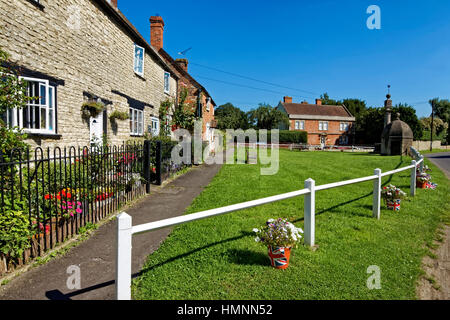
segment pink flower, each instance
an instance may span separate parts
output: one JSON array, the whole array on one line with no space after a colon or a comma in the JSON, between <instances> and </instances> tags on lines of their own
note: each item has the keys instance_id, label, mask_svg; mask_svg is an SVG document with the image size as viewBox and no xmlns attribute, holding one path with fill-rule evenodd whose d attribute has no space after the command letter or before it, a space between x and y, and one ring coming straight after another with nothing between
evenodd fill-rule
<instances>
[{"instance_id":1,"label":"pink flower","mask_svg":"<svg viewBox=\"0 0 450 320\"><path fill-rule=\"evenodd\" d=\"M82 214L82 209L78 208L76 209L76 213L80 214L81 212Z\"/></svg>"}]
</instances>

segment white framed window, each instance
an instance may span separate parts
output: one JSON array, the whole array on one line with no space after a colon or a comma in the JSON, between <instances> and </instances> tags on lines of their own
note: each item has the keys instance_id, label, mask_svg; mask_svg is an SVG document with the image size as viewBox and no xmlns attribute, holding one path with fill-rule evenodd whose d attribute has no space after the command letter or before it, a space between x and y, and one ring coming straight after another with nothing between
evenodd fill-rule
<instances>
[{"instance_id":1,"label":"white framed window","mask_svg":"<svg viewBox=\"0 0 450 320\"><path fill-rule=\"evenodd\" d=\"M131 108L129 109L130 113L130 131L131 135L137 135L141 136L145 133L143 132L144 128L144 118L143 111L138 109Z\"/></svg>"},{"instance_id":2,"label":"white framed window","mask_svg":"<svg viewBox=\"0 0 450 320\"><path fill-rule=\"evenodd\" d=\"M343 122L341 122L340 125L340 131L348 131L349 125L349 123Z\"/></svg>"},{"instance_id":3,"label":"white framed window","mask_svg":"<svg viewBox=\"0 0 450 320\"><path fill-rule=\"evenodd\" d=\"M134 72L139 75L142 76L144 75L144 61L145 49L135 44L134 47Z\"/></svg>"},{"instance_id":4,"label":"white framed window","mask_svg":"<svg viewBox=\"0 0 450 320\"><path fill-rule=\"evenodd\" d=\"M303 121L295 121L295 130L304 130L305 124L305 122Z\"/></svg>"},{"instance_id":5,"label":"white framed window","mask_svg":"<svg viewBox=\"0 0 450 320\"><path fill-rule=\"evenodd\" d=\"M328 122L326 121L319 121L319 131L324 131L328 130Z\"/></svg>"},{"instance_id":6,"label":"white framed window","mask_svg":"<svg viewBox=\"0 0 450 320\"><path fill-rule=\"evenodd\" d=\"M8 110L6 113L6 123L12 127L18 127L28 133L56 134L56 99L55 101L56 90L54 86L50 85L48 80L25 77L19 77L19 79L27 82L26 91L26 95L29 97L33 97L33 99L29 100L24 107L20 109Z\"/></svg>"},{"instance_id":7,"label":"white framed window","mask_svg":"<svg viewBox=\"0 0 450 320\"><path fill-rule=\"evenodd\" d=\"M151 119L151 130L152 136L158 136L160 131L159 118L153 117Z\"/></svg>"},{"instance_id":8,"label":"white framed window","mask_svg":"<svg viewBox=\"0 0 450 320\"><path fill-rule=\"evenodd\" d=\"M166 93L170 93L170 73L168 72L164 72L164 92Z\"/></svg>"}]
</instances>

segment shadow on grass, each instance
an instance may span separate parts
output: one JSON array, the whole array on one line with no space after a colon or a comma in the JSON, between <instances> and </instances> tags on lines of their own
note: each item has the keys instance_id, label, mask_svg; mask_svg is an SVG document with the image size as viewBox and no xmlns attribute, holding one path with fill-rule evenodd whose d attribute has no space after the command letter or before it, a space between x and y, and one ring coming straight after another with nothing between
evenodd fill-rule
<instances>
[{"instance_id":1,"label":"shadow on grass","mask_svg":"<svg viewBox=\"0 0 450 320\"><path fill-rule=\"evenodd\" d=\"M171 258L165 261L141 270L140 272L132 274L133 279L138 277L147 272L151 271L168 263L184 258L202 250L218 245L237 240L247 237L254 236L253 232L241 231L241 235L216 242L209 244L179 255ZM103 288L110 286L115 285L115 280L112 280L101 283L79 290L75 291L65 294L58 290L50 290L45 293L46 297L51 300L71 300L72 297Z\"/></svg>"},{"instance_id":2,"label":"shadow on grass","mask_svg":"<svg viewBox=\"0 0 450 320\"><path fill-rule=\"evenodd\" d=\"M230 262L235 264L244 265L248 265L252 266L257 265L265 266L270 265L270 261L267 254L262 253L249 250L236 249L232 249L227 251L227 255Z\"/></svg>"}]
</instances>

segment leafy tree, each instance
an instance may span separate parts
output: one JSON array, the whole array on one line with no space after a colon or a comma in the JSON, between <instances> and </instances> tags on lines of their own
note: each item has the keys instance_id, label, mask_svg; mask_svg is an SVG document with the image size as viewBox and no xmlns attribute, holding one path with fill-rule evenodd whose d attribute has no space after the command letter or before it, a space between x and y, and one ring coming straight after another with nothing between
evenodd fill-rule
<instances>
[{"instance_id":1,"label":"leafy tree","mask_svg":"<svg viewBox=\"0 0 450 320\"><path fill-rule=\"evenodd\" d=\"M416 110L411 106L410 106L406 103L400 103L396 105L392 108L393 120L395 119L395 115L396 113L400 113L400 119L408 124L413 132L414 138L415 140L419 140L422 138L423 132L422 124L420 122L416 114Z\"/></svg>"},{"instance_id":2,"label":"leafy tree","mask_svg":"<svg viewBox=\"0 0 450 320\"><path fill-rule=\"evenodd\" d=\"M325 105L341 105L342 103L340 101L332 99L330 99L329 94L325 92L324 94L320 96L321 101L322 99L322 104Z\"/></svg>"},{"instance_id":3,"label":"leafy tree","mask_svg":"<svg viewBox=\"0 0 450 320\"><path fill-rule=\"evenodd\" d=\"M446 99L444 99L434 98L429 101L430 105L433 105L434 102L434 114L441 119L447 124L447 127L450 126L450 100ZM450 135L447 129L447 135L446 139L447 143L450 143Z\"/></svg>"},{"instance_id":4,"label":"leafy tree","mask_svg":"<svg viewBox=\"0 0 450 320\"><path fill-rule=\"evenodd\" d=\"M439 135L443 132L448 129L448 124L446 123L441 119L437 117L434 117L433 124L433 134ZM431 131L431 126L432 118L430 117L424 117L419 120L424 130L429 131Z\"/></svg>"},{"instance_id":5,"label":"leafy tree","mask_svg":"<svg viewBox=\"0 0 450 320\"><path fill-rule=\"evenodd\" d=\"M281 126L289 126L289 119L288 115L284 112L267 104L259 104L259 108L251 110L246 114L249 120L250 126L256 129L271 129L278 128Z\"/></svg>"},{"instance_id":6,"label":"leafy tree","mask_svg":"<svg viewBox=\"0 0 450 320\"><path fill-rule=\"evenodd\" d=\"M7 162L9 152L15 148L23 148L27 146L24 142L26 135L18 128L12 128L7 125L6 121L6 115L8 110L12 110L18 108L22 108L31 98L27 97L25 93L28 84L24 81L19 80L19 75L16 69L11 67L8 54L0 48L0 131L0 152L3 156L3 160Z\"/></svg>"},{"instance_id":7,"label":"leafy tree","mask_svg":"<svg viewBox=\"0 0 450 320\"><path fill-rule=\"evenodd\" d=\"M356 138L359 143L377 143L381 141L381 135L384 128L384 108L376 108L370 107L363 112L360 116L359 122L357 128L356 134Z\"/></svg>"},{"instance_id":8,"label":"leafy tree","mask_svg":"<svg viewBox=\"0 0 450 320\"><path fill-rule=\"evenodd\" d=\"M192 105L188 104L186 101L188 95L188 91L186 88L180 92L180 100L178 105L175 109L172 121L174 125L178 126L178 127L186 129L192 131L194 127L195 117L194 109Z\"/></svg>"},{"instance_id":9,"label":"leafy tree","mask_svg":"<svg viewBox=\"0 0 450 320\"><path fill-rule=\"evenodd\" d=\"M245 130L249 128L248 120L245 112L230 103L225 104L220 106L215 109L215 118L217 121L217 128L221 130L232 129L241 129Z\"/></svg>"}]
</instances>

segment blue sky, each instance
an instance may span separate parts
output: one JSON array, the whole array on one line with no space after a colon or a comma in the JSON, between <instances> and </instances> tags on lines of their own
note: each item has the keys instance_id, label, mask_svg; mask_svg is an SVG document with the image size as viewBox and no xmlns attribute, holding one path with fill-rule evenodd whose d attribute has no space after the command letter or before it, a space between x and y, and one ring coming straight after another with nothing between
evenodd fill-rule
<instances>
[{"instance_id":1,"label":"blue sky","mask_svg":"<svg viewBox=\"0 0 450 320\"><path fill-rule=\"evenodd\" d=\"M146 39L150 39L149 16L160 15L165 20L164 49L175 58L189 58L189 71L210 93L218 105L230 102L244 110L257 107L258 103L269 103L275 107L285 94L293 97L295 101L312 101L326 91L333 98L359 98L365 100L369 106L382 106L387 90L386 86L390 83L393 103L405 102L415 107L419 116L428 116L431 110L427 101L433 97L450 98L450 21L447 17L450 10L450 0L434 0L422 1L410 0L368 1L364 0L316 1L297 0L293 1L239 0L220 1L214 0L133 1L118 0L119 8ZM368 5L378 5L381 10L381 30L369 30L366 25ZM208 69L204 66L280 85L279 87L257 82ZM191 47L184 57L177 53Z\"/></svg>"}]
</instances>

